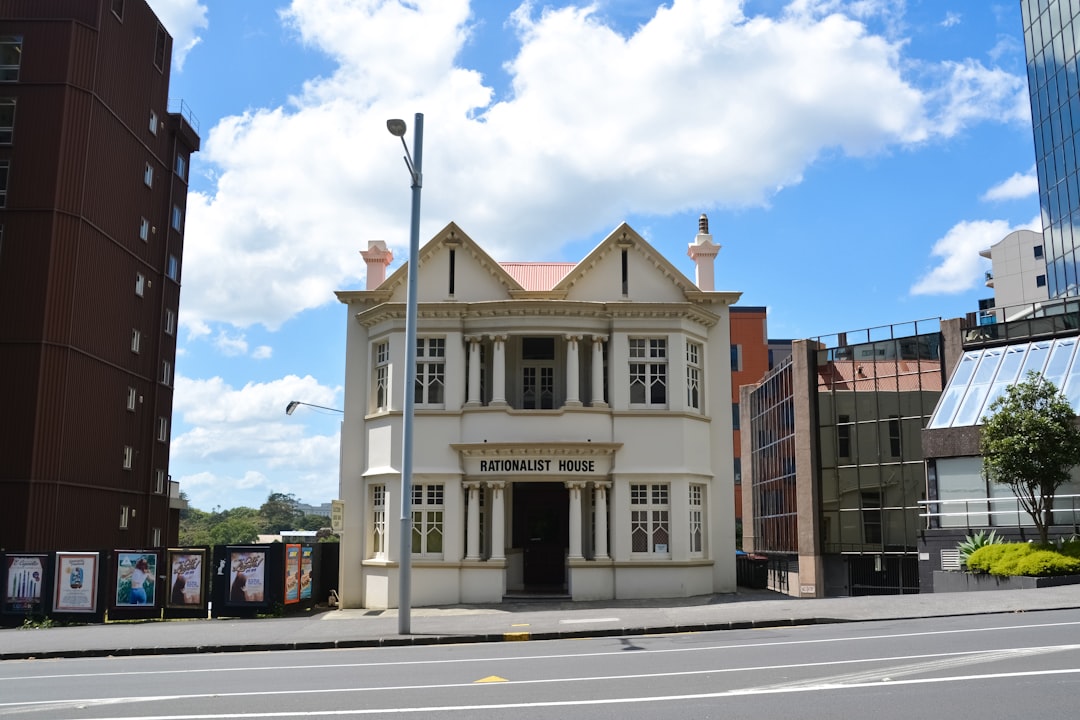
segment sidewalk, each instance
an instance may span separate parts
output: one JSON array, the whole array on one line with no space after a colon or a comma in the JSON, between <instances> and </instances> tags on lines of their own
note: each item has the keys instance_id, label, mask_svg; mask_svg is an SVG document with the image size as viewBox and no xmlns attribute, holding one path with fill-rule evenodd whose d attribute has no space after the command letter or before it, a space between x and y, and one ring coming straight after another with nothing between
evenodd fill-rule
<instances>
[{"instance_id":1,"label":"sidewalk","mask_svg":"<svg viewBox=\"0 0 1080 720\"><path fill-rule=\"evenodd\" d=\"M719 630L824 623L887 620L1080 608L1080 584L1040 589L818 599L796 599L766 591L740 589L737 594L648 601L604 601L581 603L519 603L489 606L461 606L411 609L410 635L399 636L397 610L331 610L267 619L230 619L139 622L38 629L0 629L0 660L43 658L311 649L639 635L654 633Z\"/></svg>"}]
</instances>

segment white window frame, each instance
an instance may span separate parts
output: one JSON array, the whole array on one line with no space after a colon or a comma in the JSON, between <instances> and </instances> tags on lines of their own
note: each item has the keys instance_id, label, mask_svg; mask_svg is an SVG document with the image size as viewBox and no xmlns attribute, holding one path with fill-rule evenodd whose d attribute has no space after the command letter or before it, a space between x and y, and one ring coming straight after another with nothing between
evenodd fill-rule
<instances>
[{"instance_id":1,"label":"white window frame","mask_svg":"<svg viewBox=\"0 0 1080 720\"><path fill-rule=\"evenodd\" d=\"M155 484L154 493L160 495L165 493L165 471L162 469L157 469L155 473Z\"/></svg>"},{"instance_id":2,"label":"white window frame","mask_svg":"<svg viewBox=\"0 0 1080 720\"><path fill-rule=\"evenodd\" d=\"M172 376L172 368L171 361L167 360L163 360L162 369L161 383L167 386L171 386Z\"/></svg>"},{"instance_id":3,"label":"white window frame","mask_svg":"<svg viewBox=\"0 0 1080 720\"><path fill-rule=\"evenodd\" d=\"M179 260L176 255L170 254L167 260L166 274L169 279L178 282L179 270Z\"/></svg>"},{"instance_id":4,"label":"white window frame","mask_svg":"<svg viewBox=\"0 0 1080 720\"><path fill-rule=\"evenodd\" d=\"M150 226L149 221L146 217L142 217L140 222L139 231L139 236L142 241L148 242L150 231Z\"/></svg>"},{"instance_id":5,"label":"white window frame","mask_svg":"<svg viewBox=\"0 0 1080 720\"><path fill-rule=\"evenodd\" d=\"M176 326L176 318L177 320L176 312L170 308L165 308L165 317L164 330L165 334L171 336L175 334Z\"/></svg>"},{"instance_id":6,"label":"white window frame","mask_svg":"<svg viewBox=\"0 0 1080 720\"><path fill-rule=\"evenodd\" d=\"M140 353L141 337L141 332L137 329L132 329L131 342L131 351L136 354Z\"/></svg>"},{"instance_id":7,"label":"white window frame","mask_svg":"<svg viewBox=\"0 0 1080 720\"><path fill-rule=\"evenodd\" d=\"M387 530L387 516L386 487L384 483L371 484L371 557L384 560L388 557L387 548L388 535Z\"/></svg>"},{"instance_id":8,"label":"white window frame","mask_svg":"<svg viewBox=\"0 0 1080 720\"><path fill-rule=\"evenodd\" d=\"M187 157L181 152L177 152L176 156L175 167L176 175L186 182L187 179Z\"/></svg>"},{"instance_id":9,"label":"white window frame","mask_svg":"<svg viewBox=\"0 0 1080 720\"><path fill-rule=\"evenodd\" d=\"M692 482L689 486L689 549L691 556L701 557L704 553L706 525L705 523L706 511L705 499L706 485Z\"/></svg>"},{"instance_id":10,"label":"white window frame","mask_svg":"<svg viewBox=\"0 0 1080 720\"><path fill-rule=\"evenodd\" d=\"M671 553L670 494L670 485L666 483L636 483L630 485L631 529L631 555L636 556L669 557ZM641 546L643 540L647 549L635 549Z\"/></svg>"},{"instance_id":11,"label":"white window frame","mask_svg":"<svg viewBox=\"0 0 1080 720\"><path fill-rule=\"evenodd\" d=\"M433 406L442 406L445 401L445 361L446 339L439 337L424 337L417 339L416 376L414 388L414 400L416 405Z\"/></svg>"},{"instance_id":12,"label":"white window frame","mask_svg":"<svg viewBox=\"0 0 1080 720\"><path fill-rule=\"evenodd\" d=\"M668 401L668 380L667 337L630 337L629 342L629 391L631 407L648 408L666 408ZM653 396L659 387L663 398L658 399ZM635 400L635 391L642 395Z\"/></svg>"},{"instance_id":13,"label":"white window frame","mask_svg":"<svg viewBox=\"0 0 1080 720\"><path fill-rule=\"evenodd\" d=\"M437 559L442 559L445 543L445 528L444 485L440 483L416 484L412 486L411 510L412 517L411 544L413 556Z\"/></svg>"},{"instance_id":14,"label":"white window frame","mask_svg":"<svg viewBox=\"0 0 1080 720\"><path fill-rule=\"evenodd\" d=\"M157 440L160 442L168 442L169 436L168 421L167 417L159 416L158 421Z\"/></svg>"},{"instance_id":15,"label":"white window frame","mask_svg":"<svg viewBox=\"0 0 1080 720\"><path fill-rule=\"evenodd\" d=\"M126 529L129 527L130 507L127 505L120 505L120 516L119 529Z\"/></svg>"},{"instance_id":16,"label":"white window frame","mask_svg":"<svg viewBox=\"0 0 1080 720\"><path fill-rule=\"evenodd\" d=\"M0 145L11 145L13 142L14 120L15 118L16 98L0 98L0 106L6 108L10 108L10 118L3 121L0 125ZM5 110L1 114L8 114Z\"/></svg>"},{"instance_id":17,"label":"white window frame","mask_svg":"<svg viewBox=\"0 0 1080 720\"><path fill-rule=\"evenodd\" d=\"M134 448L132 446L128 445L124 446L123 455L122 466L124 470L131 470L133 465Z\"/></svg>"},{"instance_id":18,"label":"white window frame","mask_svg":"<svg viewBox=\"0 0 1080 720\"><path fill-rule=\"evenodd\" d=\"M183 224L183 210L177 205L173 205L171 224L172 228L178 232L182 232Z\"/></svg>"},{"instance_id":19,"label":"white window frame","mask_svg":"<svg viewBox=\"0 0 1080 720\"><path fill-rule=\"evenodd\" d=\"M161 529L155 526L152 530L152 534L151 545L158 548L161 544Z\"/></svg>"},{"instance_id":20,"label":"white window frame","mask_svg":"<svg viewBox=\"0 0 1080 720\"><path fill-rule=\"evenodd\" d=\"M154 169L151 163L147 162L145 165L143 182L149 188L153 188Z\"/></svg>"},{"instance_id":21,"label":"white window frame","mask_svg":"<svg viewBox=\"0 0 1080 720\"><path fill-rule=\"evenodd\" d=\"M372 395L375 411L381 411L390 410L390 383L389 374L390 370L389 355L389 342L384 339L375 343L373 348L374 364L374 369Z\"/></svg>"},{"instance_id":22,"label":"white window frame","mask_svg":"<svg viewBox=\"0 0 1080 720\"><path fill-rule=\"evenodd\" d=\"M145 276L140 272L136 272L135 290L135 294L139 297L143 297L144 295L146 280Z\"/></svg>"},{"instance_id":23,"label":"white window frame","mask_svg":"<svg viewBox=\"0 0 1080 720\"><path fill-rule=\"evenodd\" d=\"M156 136L159 124L159 119L157 114L155 110L151 109L149 116L148 128L151 133Z\"/></svg>"},{"instance_id":24,"label":"white window frame","mask_svg":"<svg viewBox=\"0 0 1080 720\"><path fill-rule=\"evenodd\" d=\"M128 386L126 406L128 411L135 411L137 406L137 389L132 386Z\"/></svg>"},{"instance_id":25,"label":"white window frame","mask_svg":"<svg viewBox=\"0 0 1080 720\"><path fill-rule=\"evenodd\" d=\"M701 357L703 348L699 342L688 341L686 346L687 352L686 360L687 364L687 407L694 410L702 410L702 391L701 382L702 374Z\"/></svg>"}]
</instances>

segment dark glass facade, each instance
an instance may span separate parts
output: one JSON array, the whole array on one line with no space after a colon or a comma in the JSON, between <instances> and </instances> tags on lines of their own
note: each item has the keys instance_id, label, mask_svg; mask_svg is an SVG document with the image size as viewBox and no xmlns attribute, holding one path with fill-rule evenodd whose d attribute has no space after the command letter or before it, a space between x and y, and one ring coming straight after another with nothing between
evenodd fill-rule
<instances>
[{"instance_id":1,"label":"dark glass facade","mask_svg":"<svg viewBox=\"0 0 1080 720\"><path fill-rule=\"evenodd\" d=\"M754 435L752 446L752 490L754 517L755 550L761 552L794 554L798 552L798 535L795 455L796 449L792 361L789 356L782 364L767 375L752 394L750 411L752 431Z\"/></svg>"},{"instance_id":2,"label":"dark glass facade","mask_svg":"<svg viewBox=\"0 0 1080 720\"><path fill-rule=\"evenodd\" d=\"M1080 151L1077 138L1080 133L1080 65L1076 59L1080 47L1080 0L1021 0L1029 86L1043 230L1046 241L1045 254L1047 267L1046 282L1050 298L1080 295L1077 266L1080 259Z\"/></svg>"}]
</instances>

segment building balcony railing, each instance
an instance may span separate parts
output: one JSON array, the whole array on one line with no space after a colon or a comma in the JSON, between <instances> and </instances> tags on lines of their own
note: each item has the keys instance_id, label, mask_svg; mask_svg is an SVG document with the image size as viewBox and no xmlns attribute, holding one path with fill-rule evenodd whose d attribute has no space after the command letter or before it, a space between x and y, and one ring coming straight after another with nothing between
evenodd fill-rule
<instances>
[{"instance_id":1,"label":"building balcony railing","mask_svg":"<svg viewBox=\"0 0 1080 720\"><path fill-rule=\"evenodd\" d=\"M968 314L962 323L963 347L967 349L1003 344L1007 342L1074 335L1080 332L1080 302L1075 297L1067 300L1056 300L1001 307L989 308Z\"/></svg>"},{"instance_id":2,"label":"building balcony railing","mask_svg":"<svg viewBox=\"0 0 1080 720\"><path fill-rule=\"evenodd\" d=\"M938 500L920 500L919 504L923 510L919 516L926 519L928 528L979 528L1034 528L1034 522L1016 497L974 498ZM1055 495L1051 514L1054 526L1071 526L1073 533L1080 534L1080 495Z\"/></svg>"}]
</instances>

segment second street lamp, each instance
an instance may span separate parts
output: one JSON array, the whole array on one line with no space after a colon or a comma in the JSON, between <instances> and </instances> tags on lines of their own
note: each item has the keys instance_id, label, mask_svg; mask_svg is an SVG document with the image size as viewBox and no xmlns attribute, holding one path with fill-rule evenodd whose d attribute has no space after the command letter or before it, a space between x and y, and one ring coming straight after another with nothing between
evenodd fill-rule
<instances>
[{"instance_id":1,"label":"second street lamp","mask_svg":"<svg viewBox=\"0 0 1080 720\"><path fill-rule=\"evenodd\" d=\"M401 474L401 492L399 566L398 629L401 635L410 634L411 614L411 515L414 419L416 367L418 260L420 208L422 181L422 158L423 114L416 112L414 122L413 151L411 155L405 142L406 123L400 119L387 120L387 129L393 135L400 138L405 150L405 161L412 179L411 223L407 281L406 348Z\"/></svg>"}]
</instances>

